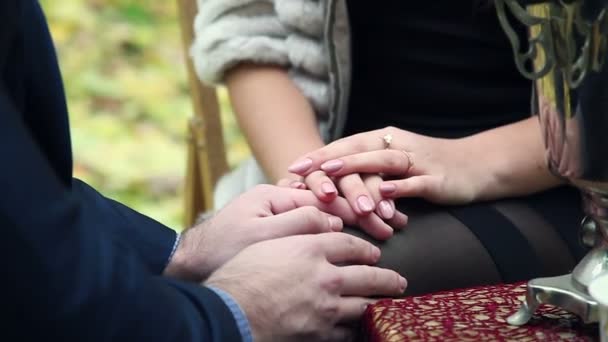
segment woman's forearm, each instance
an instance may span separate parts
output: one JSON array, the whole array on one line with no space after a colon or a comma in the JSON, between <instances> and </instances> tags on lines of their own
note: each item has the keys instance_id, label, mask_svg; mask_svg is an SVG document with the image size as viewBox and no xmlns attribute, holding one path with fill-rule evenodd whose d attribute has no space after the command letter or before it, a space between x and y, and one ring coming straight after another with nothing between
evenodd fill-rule
<instances>
[{"instance_id":1,"label":"woman's forearm","mask_svg":"<svg viewBox=\"0 0 608 342\"><path fill-rule=\"evenodd\" d=\"M287 175L287 167L298 156L324 145L319 133L314 112L310 104L289 78L284 68L276 67L245 64L234 68L228 72L226 82L234 111L240 126L256 158L271 181L275 182L279 179Z\"/></svg>"},{"instance_id":2,"label":"woman's forearm","mask_svg":"<svg viewBox=\"0 0 608 342\"><path fill-rule=\"evenodd\" d=\"M473 179L482 180L477 191L476 200L489 200L507 197L527 195L559 185L562 181L553 175L548 169L538 117L534 116L524 120L480 133L463 139L464 142L474 158L471 162L474 168Z\"/></svg>"}]
</instances>

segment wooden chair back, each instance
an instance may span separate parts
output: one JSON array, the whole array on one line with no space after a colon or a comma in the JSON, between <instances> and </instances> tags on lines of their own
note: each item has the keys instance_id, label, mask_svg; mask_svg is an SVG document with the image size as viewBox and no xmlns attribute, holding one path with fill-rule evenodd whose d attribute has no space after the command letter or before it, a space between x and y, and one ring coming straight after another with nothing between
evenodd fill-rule
<instances>
[{"instance_id":1,"label":"wooden chair back","mask_svg":"<svg viewBox=\"0 0 608 342\"><path fill-rule=\"evenodd\" d=\"M216 89L203 84L197 77L189 51L194 39L194 19L198 11L196 0L177 0L184 52L193 107L193 115L189 122L187 165L185 184L185 204L184 221L185 227L190 227L201 213L213 209L213 199L214 187L221 176L228 171L228 166L224 142L220 112Z\"/></svg>"}]
</instances>

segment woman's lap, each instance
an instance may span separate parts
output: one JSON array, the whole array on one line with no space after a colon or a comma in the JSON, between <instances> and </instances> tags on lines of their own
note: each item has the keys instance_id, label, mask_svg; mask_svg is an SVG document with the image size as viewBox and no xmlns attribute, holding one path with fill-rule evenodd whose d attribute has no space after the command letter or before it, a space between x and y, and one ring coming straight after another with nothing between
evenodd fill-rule
<instances>
[{"instance_id":1,"label":"woman's lap","mask_svg":"<svg viewBox=\"0 0 608 342\"><path fill-rule=\"evenodd\" d=\"M448 289L531 279L532 277L557 275L570 272L576 263L584 254L584 250L578 242L578 231L582 213L578 190L563 187L540 194L519 199L512 199L460 207L440 207L417 200L405 200L398 202L397 206L410 217L408 227L385 242L372 241L382 249L382 257L378 265L396 270L408 278L409 284L406 296ZM370 240L365 234L353 229L347 231Z\"/></svg>"}]
</instances>

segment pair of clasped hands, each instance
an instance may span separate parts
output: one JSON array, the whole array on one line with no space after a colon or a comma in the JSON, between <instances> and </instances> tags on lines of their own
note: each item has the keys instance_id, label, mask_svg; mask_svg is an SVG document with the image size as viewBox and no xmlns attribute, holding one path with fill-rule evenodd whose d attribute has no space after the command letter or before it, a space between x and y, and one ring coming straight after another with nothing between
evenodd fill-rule
<instances>
[{"instance_id":1,"label":"pair of clasped hands","mask_svg":"<svg viewBox=\"0 0 608 342\"><path fill-rule=\"evenodd\" d=\"M357 225L376 239L385 240L391 237L395 229L400 229L406 226L408 219L407 215L397 210L395 204L395 199L405 197L419 197L435 203L448 204L457 204L470 202L473 196L470 186L465 186L466 182L454 176L453 168L466 169L463 161L452 153L459 141L433 138L416 134L392 127L382 129L358 134L338 140L299 158L289 167L288 171L298 176L280 180L277 185L310 190L322 201L330 202L340 197L344 197L358 216Z\"/></svg>"},{"instance_id":2,"label":"pair of clasped hands","mask_svg":"<svg viewBox=\"0 0 608 342\"><path fill-rule=\"evenodd\" d=\"M299 158L289 169L298 179L283 179L277 186L261 185L241 195L205 221L186 231L166 273L182 278L203 281L206 285L218 287L232 295L246 314L256 341L346 341L357 335L351 324L359 319L368 305L375 302L379 296L394 296L404 293L407 280L392 270L372 266L379 261L381 251L368 241L342 232L343 225L358 226L376 239L389 239L395 229L404 227L407 223L407 216L395 209L395 199L402 197L419 197L439 203L455 203L471 201L470 184L470 163L462 155L466 149L461 141L431 138L390 127L341 139Z\"/></svg>"}]
</instances>

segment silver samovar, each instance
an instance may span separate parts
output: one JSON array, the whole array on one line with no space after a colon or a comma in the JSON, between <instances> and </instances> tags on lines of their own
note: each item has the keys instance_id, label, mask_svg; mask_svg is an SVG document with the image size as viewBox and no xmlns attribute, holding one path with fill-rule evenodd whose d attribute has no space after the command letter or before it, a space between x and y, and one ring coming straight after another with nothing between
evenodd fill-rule
<instances>
[{"instance_id":1,"label":"silver samovar","mask_svg":"<svg viewBox=\"0 0 608 342\"><path fill-rule=\"evenodd\" d=\"M534 82L532 108L534 114L538 114L546 151L547 162L551 171L581 191L586 217L581 224L581 242L591 248L570 274L554 277L533 279L528 282L526 300L517 313L508 318L510 324L521 325L526 323L540 304L551 304L576 314L586 323L598 322L598 303L588 294L588 286L591 280L603 273L608 272L608 66L604 66L607 58L608 32L608 0L547 0L543 1L507 0L494 0L499 21L513 47L514 59L520 73ZM511 23L527 27L527 43L523 46Z\"/></svg>"}]
</instances>

